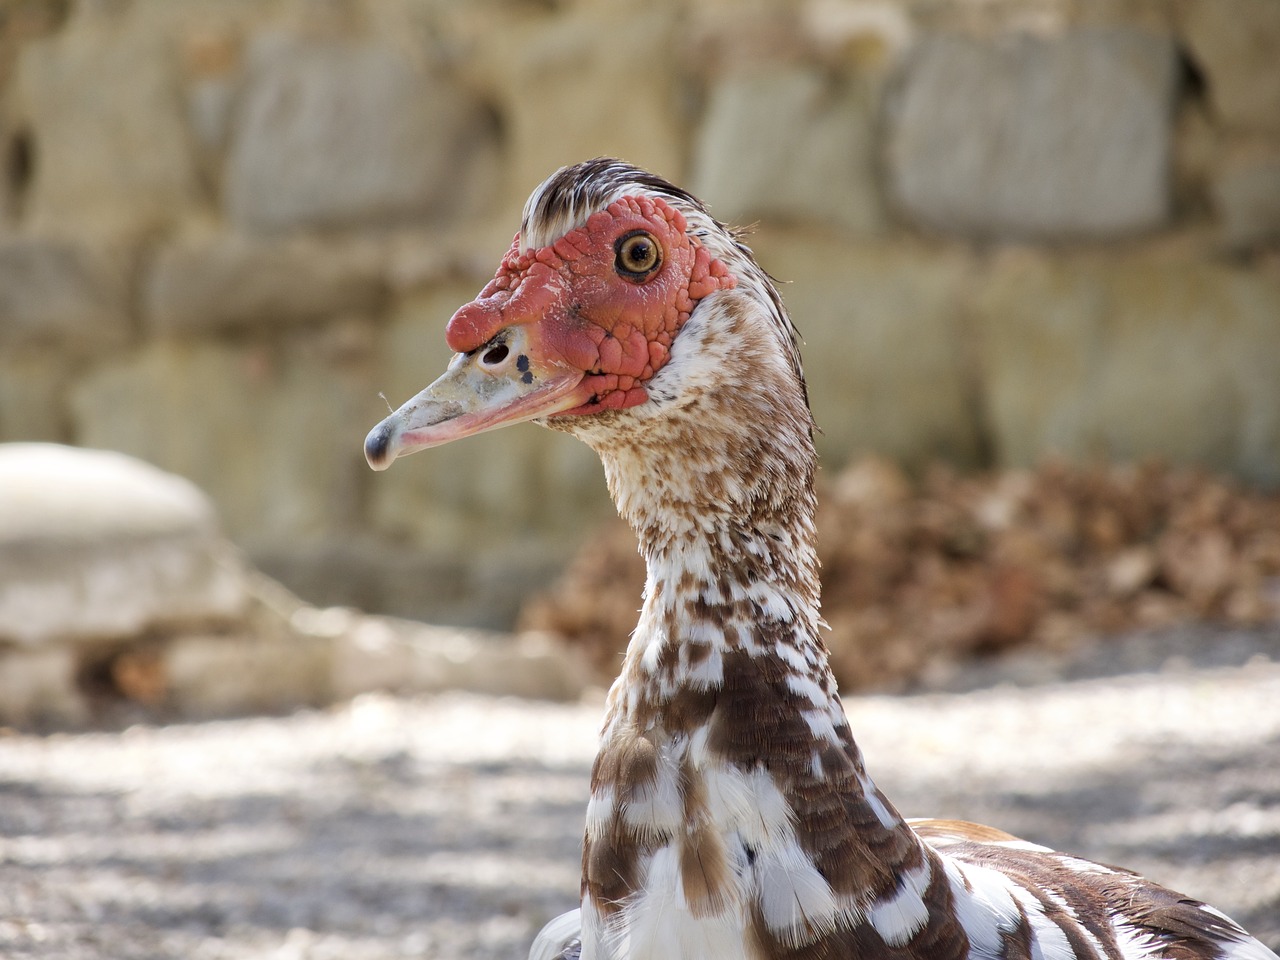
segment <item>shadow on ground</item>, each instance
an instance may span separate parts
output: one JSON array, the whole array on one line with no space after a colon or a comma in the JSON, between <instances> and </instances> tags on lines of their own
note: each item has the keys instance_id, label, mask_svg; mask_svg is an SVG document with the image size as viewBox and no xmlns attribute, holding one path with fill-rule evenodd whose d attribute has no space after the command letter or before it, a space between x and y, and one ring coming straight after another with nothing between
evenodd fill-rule
<instances>
[{"instance_id":1,"label":"shadow on ground","mask_svg":"<svg viewBox=\"0 0 1280 960\"><path fill-rule=\"evenodd\" d=\"M540 923L571 905L576 895L581 829L600 704L562 705L452 695L417 701L368 696L340 708L281 717L47 737L0 737L0 956L87 960L251 958L520 958ZM1129 867L1224 908L1275 948L1280 940L1280 666L1254 658L1242 666L1193 667L1164 673L1116 674L1029 687L1004 684L964 692L861 698L849 704L852 721L878 783L907 816L950 816L987 822L1038 842Z\"/></svg>"}]
</instances>

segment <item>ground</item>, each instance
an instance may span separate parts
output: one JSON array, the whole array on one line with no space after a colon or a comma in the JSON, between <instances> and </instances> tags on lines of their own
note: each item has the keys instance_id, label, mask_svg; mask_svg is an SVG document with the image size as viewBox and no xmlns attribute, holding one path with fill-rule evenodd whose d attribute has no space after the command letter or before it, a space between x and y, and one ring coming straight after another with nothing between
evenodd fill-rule
<instances>
[{"instance_id":1,"label":"ground","mask_svg":"<svg viewBox=\"0 0 1280 960\"><path fill-rule=\"evenodd\" d=\"M374 694L331 709L288 716L45 736L9 732L0 739L0 956L76 960L399 958L522 958L537 927L576 898L580 831L601 700L568 705L451 694L416 701ZM1106 645L1066 662L1025 661L981 666L949 679L948 692L850 698L847 707L873 776L905 814L981 820L1044 843L1133 868L1235 915L1275 950L1280 938L1280 629L1246 634L1179 633Z\"/></svg>"}]
</instances>

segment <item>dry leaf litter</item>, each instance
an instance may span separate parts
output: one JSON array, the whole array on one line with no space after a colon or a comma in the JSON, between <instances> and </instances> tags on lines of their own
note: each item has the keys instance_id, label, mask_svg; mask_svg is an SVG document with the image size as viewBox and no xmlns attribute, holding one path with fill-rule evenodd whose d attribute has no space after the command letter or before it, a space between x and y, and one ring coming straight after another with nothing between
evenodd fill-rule
<instances>
[{"instance_id":1,"label":"dry leaf litter","mask_svg":"<svg viewBox=\"0 0 1280 960\"><path fill-rule=\"evenodd\" d=\"M826 639L841 688L895 690L947 673L958 663L1015 649L1063 652L1098 637L1195 621L1252 626L1280 621L1280 497L1247 490L1220 476L1157 464L1081 467L1051 461L1036 468L966 475L935 465L917 482L889 460L870 458L857 462L822 485L818 521ZM550 591L527 603L519 627L553 632L586 649L602 678L613 677L635 620L645 573L632 533L618 520L589 542Z\"/></svg>"}]
</instances>

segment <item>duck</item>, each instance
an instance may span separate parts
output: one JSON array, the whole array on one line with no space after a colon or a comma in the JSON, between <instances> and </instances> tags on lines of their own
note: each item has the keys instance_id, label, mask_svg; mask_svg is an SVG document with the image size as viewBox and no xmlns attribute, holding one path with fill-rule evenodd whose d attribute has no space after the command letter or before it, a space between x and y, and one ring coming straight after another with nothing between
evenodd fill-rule
<instances>
[{"instance_id":1,"label":"duck","mask_svg":"<svg viewBox=\"0 0 1280 960\"><path fill-rule=\"evenodd\" d=\"M558 169L530 194L516 235L490 282L449 320L444 335L454 355L441 376L374 427L365 439L366 460L377 471L410 453L528 420L576 436L598 453L616 508L635 532L647 571L639 619L607 699L585 817L579 906L547 924L530 947L530 960L1273 960L1278 956L1216 908L1127 871L1043 847L991 827L953 820L907 820L874 782L852 733L823 646L816 545L814 432L797 333L774 282L757 263L743 236L716 220L702 201L665 179L618 159L599 158Z\"/></svg>"}]
</instances>

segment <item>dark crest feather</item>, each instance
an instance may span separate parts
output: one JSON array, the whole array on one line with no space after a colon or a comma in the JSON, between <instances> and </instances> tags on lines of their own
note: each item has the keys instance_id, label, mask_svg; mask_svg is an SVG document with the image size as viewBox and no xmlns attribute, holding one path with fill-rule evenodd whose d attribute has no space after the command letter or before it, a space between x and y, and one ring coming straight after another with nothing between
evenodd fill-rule
<instances>
[{"instance_id":1,"label":"dark crest feather","mask_svg":"<svg viewBox=\"0 0 1280 960\"><path fill-rule=\"evenodd\" d=\"M623 161L612 158L600 157L561 168L544 182L531 209L526 209L521 227L522 233L528 233L531 223L579 219L583 211L601 209L620 187L636 186L693 207L706 215L707 211L703 203L685 190L656 175Z\"/></svg>"}]
</instances>

